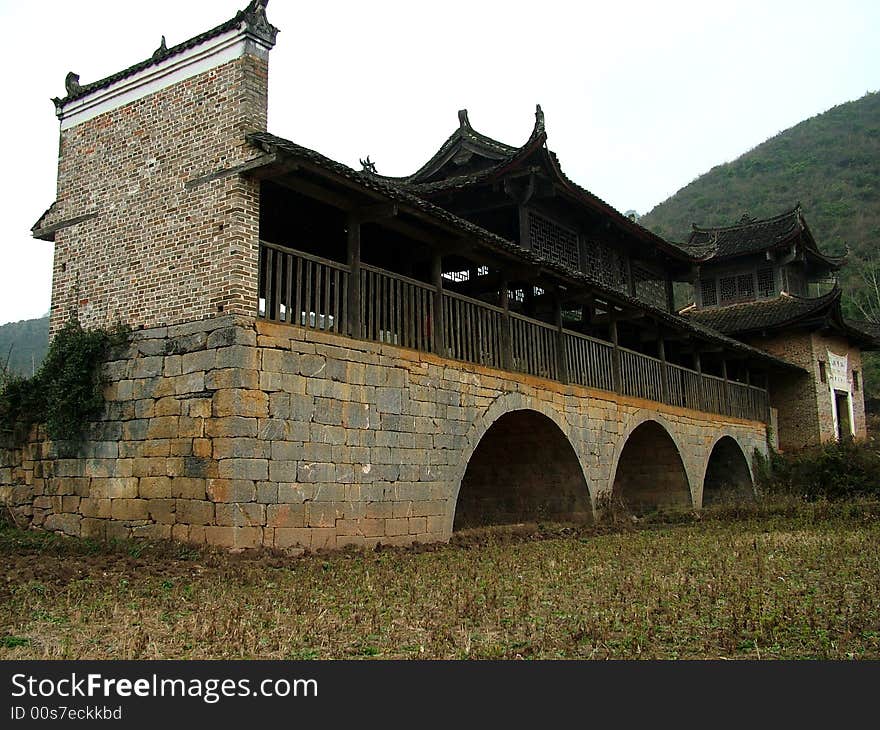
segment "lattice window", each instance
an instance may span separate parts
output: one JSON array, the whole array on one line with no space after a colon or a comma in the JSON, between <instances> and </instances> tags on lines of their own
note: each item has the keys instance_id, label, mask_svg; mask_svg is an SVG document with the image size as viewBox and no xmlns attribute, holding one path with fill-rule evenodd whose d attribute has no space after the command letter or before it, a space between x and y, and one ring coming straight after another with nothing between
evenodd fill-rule
<instances>
[{"instance_id":1,"label":"lattice window","mask_svg":"<svg viewBox=\"0 0 880 730\"><path fill-rule=\"evenodd\" d=\"M627 260L625 255L617 251L607 244L599 241L589 240L585 246L585 272L595 280L608 287L621 291L627 291Z\"/></svg>"},{"instance_id":2,"label":"lattice window","mask_svg":"<svg viewBox=\"0 0 880 730\"><path fill-rule=\"evenodd\" d=\"M757 280L758 296L764 298L768 298L773 296L775 292L774 279L774 272L772 267L766 267L757 269Z\"/></svg>"},{"instance_id":3,"label":"lattice window","mask_svg":"<svg viewBox=\"0 0 880 730\"><path fill-rule=\"evenodd\" d=\"M508 291L509 300L521 303L525 301L525 293L523 289L517 289L513 290Z\"/></svg>"},{"instance_id":4,"label":"lattice window","mask_svg":"<svg viewBox=\"0 0 880 730\"><path fill-rule=\"evenodd\" d=\"M577 270L579 266L578 255L578 238L576 232L533 212L529 212L529 240L533 251L538 255L548 260Z\"/></svg>"},{"instance_id":5,"label":"lattice window","mask_svg":"<svg viewBox=\"0 0 880 730\"><path fill-rule=\"evenodd\" d=\"M755 297L755 284L753 275L750 271L748 274L742 274L737 277L737 296L739 300L753 300Z\"/></svg>"},{"instance_id":6,"label":"lattice window","mask_svg":"<svg viewBox=\"0 0 880 730\"><path fill-rule=\"evenodd\" d=\"M720 299L722 304L735 301L737 297L737 280L736 276L720 277Z\"/></svg>"},{"instance_id":7,"label":"lattice window","mask_svg":"<svg viewBox=\"0 0 880 730\"><path fill-rule=\"evenodd\" d=\"M636 296L639 300L664 310L668 309L665 280L659 274L648 269L637 265L632 265L632 271L635 284Z\"/></svg>"},{"instance_id":8,"label":"lattice window","mask_svg":"<svg viewBox=\"0 0 880 730\"><path fill-rule=\"evenodd\" d=\"M489 267L485 265L477 267L477 276L484 276L488 275L489 271Z\"/></svg>"},{"instance_id":9,"label":"lattice window","mask_svg":"<svg viewBox=\"0 0 880 730\"><path fill-rule=\"evenodd\" d=\"M702 278L700 281L701 296L702 306L714 306L718 303L717 299L716 282L715 277L710 278Z\"/></svg>"}]
</instances>

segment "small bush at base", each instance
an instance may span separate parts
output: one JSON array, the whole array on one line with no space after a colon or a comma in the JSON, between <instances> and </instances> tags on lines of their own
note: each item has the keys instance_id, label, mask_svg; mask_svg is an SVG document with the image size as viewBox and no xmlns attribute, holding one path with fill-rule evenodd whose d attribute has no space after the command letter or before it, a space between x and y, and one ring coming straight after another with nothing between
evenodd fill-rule
<instances>
[{"instance_id":1,"label":"small bush at base","mask_svg":"<svg viewBox=\"0 0 880 730\"><path fill-rule=\"evenodd\" d=\"M880 452L873 444L847 440L840 442L831 442L821 447L806 449L788 454L771 454L769 462L758 470L759 486L768 497L779 495L798 496L807 500L837 500L858 497L880 497Z\"/></svg>"}]
</instances>

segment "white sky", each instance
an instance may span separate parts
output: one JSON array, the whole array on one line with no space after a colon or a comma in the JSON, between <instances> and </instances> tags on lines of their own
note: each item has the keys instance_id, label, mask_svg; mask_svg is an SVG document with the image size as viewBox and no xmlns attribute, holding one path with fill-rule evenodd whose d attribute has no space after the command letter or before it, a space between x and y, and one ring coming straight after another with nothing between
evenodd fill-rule
<instances>
[{"instance_id":1,"label":"white sky","mask_svg":"<svg viewBox=\"0 0 880 730\"><path fill-rule=\"evenodd\" d=\"M422 164L457 126L456 110L467 107L474 128L508 143L520 145L531 132L535 102L544 108L550 144L570 177L622 211L633 208L643 213L716 164L727 161L799 121L880 87L880 3L875 0L822 2L762 0L758 2L592 2L446 0L430 2L272 0L267 16L281 31L270 61L269 130L352 166L369 153L382 174L409 174ZM0 185L0 323L41 316L50 304L52 244L31 239L30 227L54 199L58 125L49 97L64 95L63 76L72 69L85 85L151 56L164 33L170 47L231 17L248 0L154 0L132 3L107 0L0 0L0 26L5 30L0 52L4 99L0 121L5 163Z\"/></svg>"}]
</instances>

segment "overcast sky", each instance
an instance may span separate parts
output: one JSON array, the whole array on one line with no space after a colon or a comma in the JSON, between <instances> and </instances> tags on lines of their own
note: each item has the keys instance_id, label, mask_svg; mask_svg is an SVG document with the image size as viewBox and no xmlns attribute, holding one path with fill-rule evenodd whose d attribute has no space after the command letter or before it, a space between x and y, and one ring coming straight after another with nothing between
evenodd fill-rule
<instances>
[{"instance_id":1,"label":"overcast sky","mask_svg":"<svg viewBox=\"0 0 880 730\"><path fill-rule=\"evenodd\" d=\"M549 142L570 177L619 209L646 212L712 166L734 158L778 132L831 107L880 88L880 2L776 2L631 2L483 2L479 0L430 2L272 0L267 16L281 31L270 61L269 130L355 167L369 153L381 174L406 175L420 166L457 126L456 110L467 107L473 127L510 144L521 144L531 132L536 102L544 108ZM0 323L41 316L50 304L52 243L32 240L29 228L54 199L58 126L50 96L63 96L66 72L78 72L84 85L151 56L164 33L170 47L231 17L248 0L154 0L132 3L107 0L0 0L4 104L0 115L5 165L0 180Z\"/></svg>"}]
</instances>

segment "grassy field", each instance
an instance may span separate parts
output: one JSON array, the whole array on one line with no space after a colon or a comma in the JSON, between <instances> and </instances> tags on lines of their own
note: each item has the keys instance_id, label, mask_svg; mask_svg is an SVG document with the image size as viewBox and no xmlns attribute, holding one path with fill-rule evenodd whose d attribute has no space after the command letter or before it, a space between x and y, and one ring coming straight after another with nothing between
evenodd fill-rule
<instances>
[{"instance_id":1,"label":"grassy field","mask_svg":"<svg viewBox=\"0 0 880 730\"><path fill-rule=\"evenodd\" d=\"M598 529L543 526L474 533L457 538L456 544L415 549L291 557L268 553L235 555L168 544L118 543L110 546L5 527L0 532L0 658L279 658L880 658L880 507L876 503L826 504L755 509L752 514L718 514L648 525Z\"/></svg>"}]
</instances>

